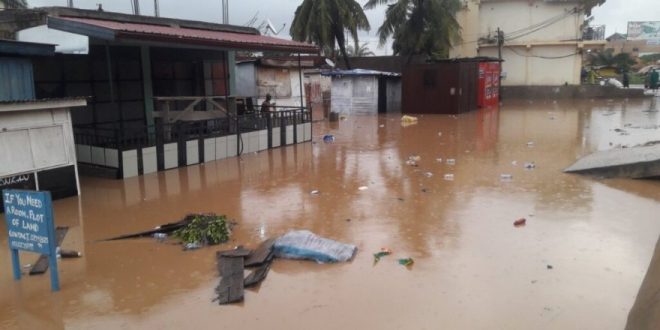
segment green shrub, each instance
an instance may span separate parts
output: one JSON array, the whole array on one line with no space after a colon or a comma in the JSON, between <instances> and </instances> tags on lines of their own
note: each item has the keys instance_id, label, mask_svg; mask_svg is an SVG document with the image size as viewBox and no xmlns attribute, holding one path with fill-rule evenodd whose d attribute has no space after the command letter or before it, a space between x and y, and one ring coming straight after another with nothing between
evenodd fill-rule
<instances>
[{"instance_id":1,"label":"green shrub","mask_svg":"<svg viewBox=\"0 0 660 330\"><path fill-rule=\"evenodd\" d=\"M182 241L183 244L193 243L197 243L205 245L216 245L228 241L230 233L230 230L225 215L205 214L197 214L192 215L192 219L189 224L173 233L174 237Z\"/></svg>"}]
</instances>

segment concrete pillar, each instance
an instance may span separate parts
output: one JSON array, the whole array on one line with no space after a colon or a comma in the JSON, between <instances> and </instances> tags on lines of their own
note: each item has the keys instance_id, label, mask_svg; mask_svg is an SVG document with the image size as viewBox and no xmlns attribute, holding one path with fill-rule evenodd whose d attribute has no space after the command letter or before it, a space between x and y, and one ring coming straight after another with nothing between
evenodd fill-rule
<instances>
[{"instance_id":1,"label":"concrete pillar","mask_svg":"<svg viewBox=\"0 0 660 330\"><path fill-rule=\"evenodd\" d=\"M141 52L141 57L143 88L144 105L145 113L146 124L148 125L149 133L153 133L154 129L154 119L153 114L154 110L153 93L152 76L151 69L150 48L147 46L141 46L140 50Z\"/></svg>"}]
</instances>

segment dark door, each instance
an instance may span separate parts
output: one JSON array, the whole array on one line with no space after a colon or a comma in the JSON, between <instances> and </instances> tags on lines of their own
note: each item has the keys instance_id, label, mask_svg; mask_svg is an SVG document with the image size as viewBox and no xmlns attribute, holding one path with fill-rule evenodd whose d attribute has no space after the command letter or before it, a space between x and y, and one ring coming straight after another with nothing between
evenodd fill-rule
<instances>
[{"instance_id":1,"label":"dark door","mask_svg":"<svg viewBox=\"0 0 660 330\"><path fill-rule=\"evenodd\" d=\"M387 109L387 89L386 78L382 76L381 75L378 79L378 113L386 113Z\"/></svg>"}]
</instances>

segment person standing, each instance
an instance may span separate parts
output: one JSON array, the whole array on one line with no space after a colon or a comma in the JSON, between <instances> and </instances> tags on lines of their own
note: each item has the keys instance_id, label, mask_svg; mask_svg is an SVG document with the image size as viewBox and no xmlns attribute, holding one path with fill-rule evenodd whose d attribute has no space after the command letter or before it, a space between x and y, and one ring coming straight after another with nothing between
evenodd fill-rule
<instances>
[{"instance_id":1,"label":"person standing","mask_svg":"<svg viewBox=\"0 0 660 330\"><path fill-rule=\"evenodd\" d=\"M624 71L622 80L624 89L625 88L629 88L630 79L628 71Z\"/></svg>"},{"instance_id":2,"label":"person standing","mask_svg":"<svg viewBox=\"0 0 660 330\"><path fill-rule=\"evenodd\" d=\"M259 110L263 113L276 110L275 109L275 103L271 101L273 99L272 98L271 94L267 94L266 97L265 101L261 104L261 109Z\"/></svg>"},{"instance_id":3,"label":"person standing","mask_svg":"<svg viewBox=\"0 0 660 330\"><path fill-rule=\"evenodd\" d=\"M649 84L651 89L655 91L657 91L659 82L660 75L659 74L656 70L654 68L650 75L650 82Z\"/></svg>"}]
</instances>

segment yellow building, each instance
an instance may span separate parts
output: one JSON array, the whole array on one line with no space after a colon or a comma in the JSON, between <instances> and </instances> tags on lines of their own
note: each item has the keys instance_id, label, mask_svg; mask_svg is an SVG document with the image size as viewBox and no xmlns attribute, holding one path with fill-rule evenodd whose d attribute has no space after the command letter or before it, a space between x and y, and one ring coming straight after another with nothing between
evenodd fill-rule
<instances>
[{"instance_id":1,"label":"yellow building","mask_svg":"<svg viewBox=\"0 0 660 330\"><path fill-rule=\"evenodd\" d=\"M456 15L462 29L462 41L454 47L450 54L452 58L481 56L498 57L498 28L502 33L501 57L504 59L502 85L515 86L525 85L530 86L555 86L567 84L576 85L580 83L580 70L582 66L583 51L602 48L606 41L582 41L582 31L585 16L577 0L464 0L464 9Z\"/></svg>"}]
</instances>

